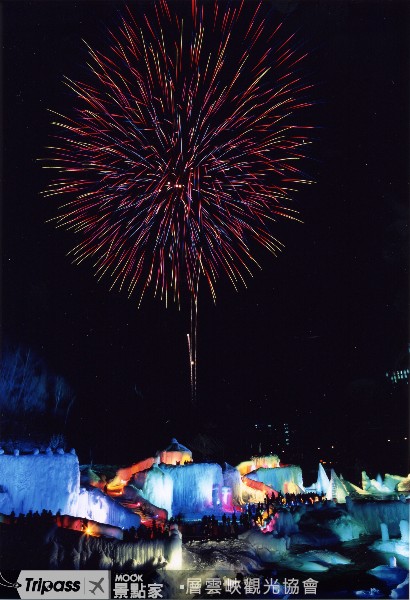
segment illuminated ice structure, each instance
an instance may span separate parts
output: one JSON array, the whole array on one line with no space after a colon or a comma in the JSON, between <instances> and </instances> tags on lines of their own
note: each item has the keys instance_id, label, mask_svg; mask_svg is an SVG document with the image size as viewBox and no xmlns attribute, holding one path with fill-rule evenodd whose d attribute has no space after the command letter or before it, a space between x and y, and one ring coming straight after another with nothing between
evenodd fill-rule
<instances>
[{"instance_id":1,"label":"illuminated ice structure","mask_svg":"<svg viewBox=\"0 0 410 600\"><path fill-rule=\"evenodd\" d=\"M281 466L279 457L276 455L269 455L267 456L253 457L251 460L240 463L236 468L241 477L241 482L239 496L234 495L234 499L239 504L250 502L255 503L264 501L266 496L277 496L279 491L283 494L290 493L303 493L305 490L303 483L301 467L291 465Z\"/></svg>"},{"instance_id":2,"label":"illuminated ice structure","mask_svg":"<svg viewBox=\"0 0 410 600\"><path fill-rule=\"evenodd\" d=\"M182 445L174 438L166 449L158 453L156 457L149 458L119 470L113 480L108 483L107 489L109 494L130 497L133 491L152 505L166 510L169 517L182 513L185 518L192 519L211 514L216 516L234 512L234 507L248 502L263 502L266 496L277 495L279 491L283 493L299 493L304 491L301 468L297 466L281 466L278 456L256 457L239 465L235 468L225 463L223 471L219 464L211 463L194 463L189 449Z\"/></svg>"},{"instance_id":3,"label":"illuminated ice structure","mask_svg":"<svg viewBox=\"0 0 410 600\"><path fill-rule=\"evenodd\" d=\"M385 524L392 536L397 536L401 535L400 522L403 521L409 522L409 503L399 500L382 502L376 501L365 502L347 497L346 502L347 509L349 513L362 527L365 534L370 535L377 535L381 530L381 524Z\"/></svg>"},{"instance_id":4,"label":"illuminated ice structure","mask_svg":"<svg viewBox=\"0 0 410 600\"><path fill-rule=\"evenodd\" d=\"M225 463L223 470L218 464L194 463L189 449L179 443L176 439L172 439L170 445L155 457L151 457L125 468L119 470L113 480L108 483L108 493L119 496L137 494L155 507L165 509L169 517L182 513L185 518L199 518L205 514L232 513L235 506L251 503L263 502L267 496L290 493L298 494L306 491L314 492L339 504L345 504L347 497L354 498L371 499L376 492L382 498L389 499L392 495L397 497L399 486L407 486L407 478L386 475L384 481L369 480L363 474L363 488L358 487L338 476L332 468L329 479L321 463L319 464L317 481L308 488L304 486L301 468L295 465L281 465L279 457L275 455L254 457L233 467ZM368 531L368 524L363 522L364 516L360 512L373 510L358 507L357 511L359 524L354 518L347 516L332 524L338 536L344 541L358 537L361 532ZM398 523L397 514L401 509L391 508L391 519ZM380 520L379 515L375 515L375 526L378 532Z\"/></svg>"},{"instance_id":5,"label":"illuminated ice structure","mask_svg":"<svg viewBox=\"0 0 410 600\"><path fill-rule=\"evenodd\" d=\"M399 521L400 539L390 539L389 529L386 523L380 523L381 536L381 540L376 540L370 548L377 551L385 553L403 556L409 558L409 521L404 519Z\"/></svg>"},{"instance_id":6,"label":"illuminated ice structure","mask_svg":"<svg viewBox=\"0 0 410 600\"><path fill-rule=\"evenodd\" d=\"M277 492L279 491L283 494L290 493L302 493L306 490L303 485L302 471L299 466L290 465L281 467L267 468L262 467L248 474L246 478L253 480L262 482Z\"/></svg>"},{"instance_id":7,"label":"illuminated ice structure","mask_svg":"<svg viewBox=\"0 0 410 600\"><path fill-rule=\"evenodd\" d=\"M25 514L30 511L41 513L42 509L49 510L54 514L59 511L63 514L75 514L80 488L80 476L78 458L74 453L53 454L50 450L45 453L26 455L0 455L0 513L9 514L13 511L17 515L21 513Z\"/></svg>"},{"instance_id":8,"label":"illuminated ice structure","mask_svg":"<svg viewBox=\"0 0 410 600\"><path fill-rule=\"evenodd\" d=\"M109 493L129 494L129 488L136 490L141 498L146 499L151 505L167 510L168 518L182 513L185 518L194 518L213 513L216 515L233 511L231 487L225 486L223 473L220 465L211 463L192 463L192 453L173 438L170 445L155 458L142 461L118 472L116 476L107 486Z\"/></svg>"},{"instance_id":9,"label":"illuminated ice structure","mask_svg":"<svg viewBox=\"0 0 410 600\"><path fill-rule=\"evenodd\" d=\"M122 529L128 529L131 527L138 528L141 522L139 515L133 513L125 508L98 489L89 490L81 488L79 492L77 505L75 508L75 516L105 524L113 525Z\"/></svg>"},{"instance_id":10,"label":"illuminated ice structure","mask_svg":"<svg viewBox=\"0 0 410 600\"><path fill-rule=\"evenodd\" d=\"M74 451L65 454L63 450L58 450L54 454L49 448L44 454L37 451L29 455L19 455L17 451L14 455L0 454L0 513L8 515L13 512L17 515L26 514L30 511L40 513L44 510L76 517L80 517L123 528L138 527L140 523L140 517L129 511L99 490L87 490L80 488L80 475L78 458Z\"/></svg>"},{"instance_id":11,"label":"illuminated ice structure","mask_svg":"<svg viewBox=\"0 0 410 600\"><path fill-rule=\"evenodd\" d=\"M317 482L306 488L306 492L316 492L322 495L326 495L328 500L333 500L339 504L345 504L347 497L358 499L369 499L389 500L396 499L401 494L407 494L410 490L410 476L404 477L393 475L385 474L384 480L379 474L376 479L370 479L364 470L362 473L362 487L357 486L344 479L342 475L338 476L332 468L329 479L321 463L319 465Z\"/></svg>"}]
</instances>

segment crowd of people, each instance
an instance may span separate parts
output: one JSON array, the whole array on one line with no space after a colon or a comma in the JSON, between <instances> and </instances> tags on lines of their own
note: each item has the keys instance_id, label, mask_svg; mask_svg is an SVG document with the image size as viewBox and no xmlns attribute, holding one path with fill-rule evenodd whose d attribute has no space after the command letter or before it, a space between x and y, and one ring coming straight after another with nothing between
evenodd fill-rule
<instances>
[{"instance_id":1,"label":"crowd of people","mask_svg":"<svg viewBox=\"0 0 410 600\"><path fill-rule=\"evenodd\" d=\"M265 530L267 524L281 511L294 512L298 506L305 505L311 506L317 503L326 504L326 496L319 495L314 493L284 494L279 493L276 497L272 495L271 497L266 496L264 502L246 504L242 507L238 507L231 513L224 514L218 517L213 514L209 515L204 515L200 521L186 521L181 513L165 522L158 522L154 519L141 526L140 529L124 533L124 541L131 541L142 539L160 539L169 535L170 526L176 523L182 535L184 540L195 539L216 539L237 538L238 534L255 527Z\"/></svg>"},{"instance_id":2,"label":"crowd of people","mask_svg":"<svg viewBox=\"0 0 410 600\"><path fill-rule=\"evenodd\" d=\"M4 517L2 521L8 524L27 527L27 526L31 527L42 526L49 526L55 524L60 513L54 516L50 510L43 510L40 514L38 511L34 511L30 510L25 514L20 513L17 517L13 510L9 515Z\"/></svg>"},{"instance_id":3,"label":"crowd of people","mask_svg":"<svg viewBox=\"0 0 410 600\"><path fill-rule=\"evenodd\" d=\"M176 524L184 539L216 539L237 538L238 534L255 527L266 530L266 525L271 522L281 511L293 512L301 505L313 505L317 503L326 504L327 500L325 496L313 493L287 494L280 493L276 496L266 496L264 502L249 503L237 508L233 512L217 517L213 514L209 515L204 515L200 521L185 521L181 513L166 521L149 519L141 524L139 528L132 527L123 531L123 542L136 542L142 540L162 539L168 537L171 526ZM76 528L83 532L88 533L88 519L78 519L80 523L79 527L74 527L64 521L68 519L73 520L73 517L61 516L58 512L55 516L50 511L44 510L41 513L30 511L25 515L21 514L17 516L12 512L4 522L20 526L47 527L54 524L60 527Z\"/></svg>"}]
</instances>

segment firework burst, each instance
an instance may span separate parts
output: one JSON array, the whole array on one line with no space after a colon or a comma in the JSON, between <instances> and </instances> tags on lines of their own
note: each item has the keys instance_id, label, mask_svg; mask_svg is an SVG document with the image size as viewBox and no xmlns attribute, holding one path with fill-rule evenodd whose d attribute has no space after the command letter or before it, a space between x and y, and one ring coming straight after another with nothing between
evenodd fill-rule
<instances>
[{"instance_id":1,"label":"firework burst","mask_svg":"<svg viewBox=\"0 0 410 600\"><path fill-rule=\"evenodd\" d=\"M135 8L128 11L117 31L110 33L110 48L105 54L90 49L90 76L87 82L65 80L77 99L71 117L59 115L55 124L61 129L46 165L59 173L44 194L62 199L55 225L74 231L81 239L71 252L75 263L92 258L97 276L111 275L113 287L126 288L129 294L139 289L140 299L150 286L165 299L179 300L186 293L196 305L200 278L205 280L215 299L215 284L219 276L227 275L235 287L257 263L252 250L258 243L274 254L282 247L271 231L277 217L298 218L289 201L296 184L307 183L298 167L311 128L295 124L295 115L311 103L306 99L308 87L298 72L303 55L294 49L293 35L286 40L266 23L265 5L246 2L168 2L160 0L152 4L148 14L137 14Z\"/></svg>"}]
</instances>

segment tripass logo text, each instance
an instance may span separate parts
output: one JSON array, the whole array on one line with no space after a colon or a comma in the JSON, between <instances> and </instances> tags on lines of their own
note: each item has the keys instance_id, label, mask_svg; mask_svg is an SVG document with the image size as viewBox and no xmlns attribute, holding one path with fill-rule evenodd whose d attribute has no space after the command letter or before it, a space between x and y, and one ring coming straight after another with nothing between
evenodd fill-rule
<instances>
[{"instance_id":1,"label":"tripass logo text","mask_svg":"<svg viewBox=\"0 0 410 600\"><path fill-rule=\"evenodd\" d=\"M38 592L42 595L48 592L78 592L81 587L81 582L78 580L59 580L55 581L47 580L43 580L42 578L36 579L30 577L25 580L26 582L25 591L30 592Z\"/></svg>"}]
</instances>

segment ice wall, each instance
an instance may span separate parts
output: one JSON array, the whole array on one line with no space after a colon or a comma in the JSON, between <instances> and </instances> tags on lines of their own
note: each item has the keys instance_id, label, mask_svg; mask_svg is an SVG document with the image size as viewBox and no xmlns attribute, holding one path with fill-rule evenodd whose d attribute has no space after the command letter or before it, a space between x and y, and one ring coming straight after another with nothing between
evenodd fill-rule
<instances>
[{"instance_id":1,"label":"ice wall","mask_svg":"<svg viewBox=\"0 0 410 600\"><path fill-rule=\"evenodd\" d=\"M346 496L346 506L349 513L354 517L356 521L362 525L367 534L380 534L380 523L386 523L391 536L400 536L400 521L405 520L409 521L409 514L410 508L409 504L399 501L355 501Z\"/></svg>"},{"instance_id":2,"label":"ice wall","mask_svg":"<svg viewBox=\"0 0 410 600\"><path fill-rule=\"evenodd\" d=\"M232 494L233 503L237 505L241 504L242 500L241 493L241 476L239 472L236 468L232 466L225 462L223 473L224 486L231 488Z\"/></svg>"},{"instance_id":3,"label":"ice wall","mask_svg":"<svg viewBox=\"0 0 410 600\"><path fill-rule=\"evenodd\" d=\"M242 479L242 500L246 502L258 503L259 502L264 502L266 496L271 497L272 495L277 498L278 492L271 487L260 481L243 476Z\"/></svg>"},{"instance_id":4,"label":"ice wall","mask_svg":"<svg viewBox=\"0 0 410 600\"><path fill-rule=\"evenodd\" d=\"M284 493L297 493L300 491L304 491L302 472L301 468L297 466L289 465L291 466L272 468L261 468L256 471L249 473L247 478L262 482L271 487L275 490Z\"/></svg>"},{"instance_id":5,"label":"ice wall","mask_svg":"<svg viewBox=\"0 0 410 600\"><path fill-rule=\"evenodd\" d=\"M173 483L172 514L176 515L180 512L184 514L204 513L217 510L221 502L221 489L224 484L221 465L209 463L194 463L180 466L161 465L160 469L171 477Z\"/></svg>"},{"instance_id":6,"label":"ice wall","mask_svg":"<svg viewBox=\"0 0 410 600\"><path fill-rule=\"evenodd\" d=\"M141 490L141 495L152 504L158 507L166 510L168 514L169 519L172 515L173 487L173 480L171 476L161 468L154 464L151 469L147 472L143 486Z\"/></svg>"},{"instance_id":7,"label":"ice wall","mask_svg":"<svg viewBox=\"0 0 410 600\"><path fill-rule=\"evenodd\" d=\"M108 496L103 493L98 489L87 490L81 488L78 498L78 503L73 514L78 517L85 518L102 523L108 524L126 529L133 527L138 528L140 524L140 517L125 508Z\"/></svg>"},{"instance_id":8,"label":"ice wall","mask_svg":"<svg viewBox=\"0 0 410 600\"><path fill-rule=\"evenodd\" d=\"M241 462L236 468L239 471L241 475L245 475L260 468L274 468L279 467L280 463L280 458L276 455L268 455L266 456L262 456L254 457L250 460Z\"/></svg>"},{"instance_id":9,"label":"ice wall","mask_svg":"<svg viewBox=\"0 0 410 600\"><path fill-rule=\"evenodd\" d=\"M75 510L80 486L80 475L78 459L76 455L72 453L53 454L50 452L45 454L29 455L0 455L0 487L3 491L0 495L0 502L8 512L14 511L16 514L46 510L50 510L54 514L59 511L64 514L75 514Z\"/></svg>"},{"instance_id":10,"label":"ice wall","mask_svg":"<svg viewBox=\"0 0 410 600\"><path fill-rule=\"evenodd\" d=\"M146 459L137 463L135 463L128 467L119 469L117 472L115 477L108 483L107 487L109 491L121 493L123 489L127 484L131 478L134 474L148 469L154 464L156 459L154 457L150 457Z\"/></svg>"},{"instance_id":11,"label":"ice wall","mask_svg":"<svg viewBox=\"0 0 410 600\"><path fill-rule=\"evenodd\" d=\"M54 537L44 550L44 554L48 553L49 568L56 569L60 568L71 569L100 569L121 568L134 569L148 567L163 566L168 562L167 567L182 561L182 544L180 538L171 532L170 538L128 543L103 537L85 536L80 536L73 549L72 541L68 544L65 530L58 529L55 533Z\"/></svg>"}]
</instances>

